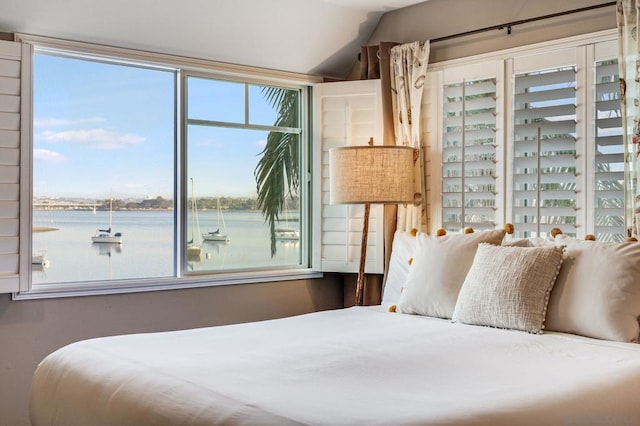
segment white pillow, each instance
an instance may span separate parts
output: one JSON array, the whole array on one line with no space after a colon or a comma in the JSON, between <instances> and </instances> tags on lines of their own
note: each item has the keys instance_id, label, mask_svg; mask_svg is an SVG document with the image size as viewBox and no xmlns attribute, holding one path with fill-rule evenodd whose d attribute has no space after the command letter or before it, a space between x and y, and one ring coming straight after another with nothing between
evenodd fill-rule
<instances>
[{"instance_id":1,"label":"white pillow","mask_svg":"<svg viewBox=\"0 0 640 426\"><path fill-rule=\"evenodd\" d=\"M562 249L554 246L540 247L496 246L484 243L479 245L472 265L461 288L452 318L454 322L518 330L534 333L541 333L544 328L545 317L550 292L556 280L562 261Z\"/></svg>"},{"instance_id":2,"label":"white pillow","mask_svg":"<svg viewBox=\"0 0 640 426\"><path fill-rule=\"evenodd\" d=\"M559 234L556 238L556 244L566 246L563 263L554 288L551 293L547 315L546 329L608 340L628 342L637 342L640 331L638 320L640 316L640 243L623 243L617 244L578 240Z\"/></svg>"},{"instance_id":3,"label":"white pillow","mask_svg":"<svg viewBox=\"0 0 640 426\"><path fill-rule=\"evenodd\" d=\"M412 234L400 230L396 230L392 244L392 248L386 280L383 290L382 301L383 304L392 304L397 303L400 298L402 288L406 281L410 265L409 260L413 257L416 246L417 238Z\"/></svg>"},{"instance_id":4,"label":"white pillow","mask_svg":"<svg viewBox=\"0 0 640 426\"><path fill-rule=\"evenodd\" d=\"M417 235L417 245L414 255L414 259L410 267L405 285L396 309L397 312L422 315L443 318L451 318L454 310L459 291L470 267L479 244L484 242L499 245L505 234L505 229L466 234L452 234L439 237L422 234Z\"/></svg>"}]
</instances>

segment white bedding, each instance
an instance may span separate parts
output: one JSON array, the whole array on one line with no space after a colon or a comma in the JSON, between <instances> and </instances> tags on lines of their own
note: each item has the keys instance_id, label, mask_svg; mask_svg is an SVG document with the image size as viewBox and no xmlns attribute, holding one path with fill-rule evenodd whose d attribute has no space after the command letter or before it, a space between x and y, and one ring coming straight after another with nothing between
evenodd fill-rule
<instances>
[{"instance_id":1,"label":"white bedding","mask_svg":"<svg viewBox=\"0 0 640 426\"><path fill-rule=\"evenodd\" d=\"M380 425L403 424L454 425L631 425L640 424L640 345L610 342L557 333L539 335L467 325L425 317L389 313L379 308L359 307L263 322L171 332L108 337L78 342L52 353L39 366L33 379L30 409L32 425L226 425L245 424Z\"/></svg>"}]
</instances>

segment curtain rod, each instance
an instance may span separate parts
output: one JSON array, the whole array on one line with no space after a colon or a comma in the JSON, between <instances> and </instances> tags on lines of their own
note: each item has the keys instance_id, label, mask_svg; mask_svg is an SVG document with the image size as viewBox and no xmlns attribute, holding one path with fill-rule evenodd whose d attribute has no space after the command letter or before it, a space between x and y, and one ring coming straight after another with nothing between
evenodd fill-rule
<instances>
[{"instance_id":1,"label":"curtain rod","mask_svg":"<svg viewBox=\"0 0 640 426\"><path fill-rule=\"evenodd\" d=\"M511 28L514 26L537 21L572 14L616 5L616 1L612 1L606 3L555 13L547 15L510 22L478 29L441 37L430 40L430 43L435 43L443 41L461 37L494 30L500 30L507 29L507 34L511 35Z\"/></svg>"}]
</instances>

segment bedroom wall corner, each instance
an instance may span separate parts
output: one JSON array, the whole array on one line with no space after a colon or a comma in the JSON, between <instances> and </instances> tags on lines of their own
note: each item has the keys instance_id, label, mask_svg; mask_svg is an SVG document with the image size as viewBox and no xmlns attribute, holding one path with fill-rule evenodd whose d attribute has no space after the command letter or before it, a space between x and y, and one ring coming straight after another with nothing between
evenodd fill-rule
<instances>
[{"instance_id":1,"label":"bedroom wall corner","mask_svg":"<svg viewBox=\"0 0 640 426\"><path fill-rule=\"evenodd\" d=\"M0 295L0 426L29 426L28 404L31 379L37 365L46 355L67 344L84 339L111 335L175 330L271 319L343 307L343 284L340 276L328 274L323 278L306 280L210 287L113 295L13 301L8 294Z\"/></svg>"}]
</instances>

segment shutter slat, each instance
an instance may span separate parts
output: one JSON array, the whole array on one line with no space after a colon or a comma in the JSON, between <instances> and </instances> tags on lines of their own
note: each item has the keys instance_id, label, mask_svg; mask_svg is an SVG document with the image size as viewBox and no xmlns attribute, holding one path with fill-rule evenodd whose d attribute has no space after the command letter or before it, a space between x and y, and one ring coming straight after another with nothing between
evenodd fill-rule
<instances>
[{"instance_id":1,"label":"shutter slat","mask_svg":"<svg viewBox=\"0 0 640 426\"><path fill-rule=\"evenodd\" d=\"M558 190L554 191L540 191L540 199L544 201L547 200L561 199L568 200L575 199L576 191L566 190ZM519 190L513 192L513 196L514 200L518 201L525 200L535 200L537 193L534 191L527 191Z\"/></svg>"},{"instance_id":2,"label":"shutter slat","mask_svg":"<svg viewBox=\"0 0 640 426\"><path fill-rule=\"evenodd\" d=\"M556 89L532 92L516 94L515 99L516 104L520 104L546 101L574 99L576 94L575 88L559 88L561 89Z\"/></svg>"},{"instance_id":3,"label":"shutter slat","mask_svg":"<svg viewBox=\"0 0 640 426\"><path fill-rule=\"evenodd\" d=\"M622 145L623 141L623 140L622 136L614 135L616 136L596 136L595 140L597 147L604 146Z\"/></svg>"},{"instance_id":4,"label":"shutter slat","mask_svg":"<svg viewBox=\"0 0 640 426\"><path fill-rule=\"evenodd\" d=\"M478 98L468 99L464 102L467 112L471 112L481 110L491 109L495 108L496 102L495 93L491 93L491 96L487 96ZM456 101L454 102L449 102L444 104L444 108L445 116L450 113L460 113L462 110L463 101Z\"/></svg>"},{"instance_id":5,"label":"shutter slat","mask_svg":"<svg viewBox=\"0 0 640 426\"><path fill-rule=\"evenodd\" d=\"M575 105L558 105L556 106L540 107L536 108L524 109L517 110L514 112L516 119L521 120L536 119L550 117L554 117L571 115L575 115L576 109Z\"/></svg>"},{"instance_id":6,"label":"shutter slat","mask_svg":"<svg viewBox=\"0 0 640 426\"><path fill-rule=\"evenodd\" d=\"M596 127L599 129L604 129L621 128L622 126L622 117L612 117L610 118L598 119L596 122Z\"/></svg>"},{"instance_id":7,"label":"shutter slat","mask_svg":"<svg viewBox=\"0 0 640 426\"><path fill-rule=\"evenodd\" d=\"M563 167L575 167L576 159L574 155L554 155L544 156L544 155L540 157L540 168ZM514 168L518 170L524 168L536 168L538 161L537 157L514 157Z\"/></svg>"},{"instance_id":8,"label":"shutter slat","mask_svg":"<svg viewBox=\"0 0 640 426\"><path fill-rule=\"evenodd\" d=\"M554 138L542 139L540 143L540 147L543 152L550 151L566 151L575 150L576 139L572 137L566 137L564 138ZM514 141L515 155L520 156L524 153L531 153L537 151L537 140L518 140Z\"/></svg>"},{"instance_id":9,"label":"shutter slat","mask_svg":"<svg viewBox=\"0 0 640 426\"><path fill-rule=\"evenodd\" d=\"M515 91L520 92L535 87L553 85L565 83L571 83L575 82L575 75L576 73L574 69L566 69L568 70L557 71L555 70L548 72L533 73L528 75L518 75L515 82Z\"/></svg>"},{"instance_id":10,"label":"shutter slat","mask_svg":"<svg viewBox=\"0 0 640 426\"><path fill-rule=\"evenodd\" d=\"M486 80L481 82L469 82L465 85L464 90L466 96L477 96L483 94L494 94L496 91L496 85L495 80ZM456 85L445 86L444 93L445 98L458 98L462 97L462 84L454 84Z\"/></svg>"},{"instance_id":11,"label":"shutter slat","mask_svg":"<svg viewBox=\"0 0 640 426\"><path fill-rule=\"evenodd\" d=\"M515 133L517 137L536 137L539 128L541 135L571 134L575 132L576 121L572 120L562 121L545 121L537 123L533 123L519 124L515 126Z\"/></svg>"},{"instance_id":12,"label":"shutter slat","mask_svg":"<svg viewBox=\"0 0 640 426\"><path fill-rule=\"evenodd\" d=\"M597 111L602 112L613 112L619 115L621 107L620 102L619 95L617 98L608 100L602 100L596 101L595 105Z\"/></svg>"}]
</instances>

